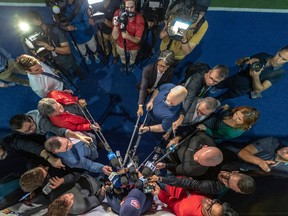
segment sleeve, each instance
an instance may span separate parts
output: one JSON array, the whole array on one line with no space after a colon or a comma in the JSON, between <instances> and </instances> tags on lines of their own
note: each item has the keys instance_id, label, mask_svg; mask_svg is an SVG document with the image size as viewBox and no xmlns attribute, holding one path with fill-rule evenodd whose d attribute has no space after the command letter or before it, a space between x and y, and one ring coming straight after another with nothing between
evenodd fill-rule
<instances>
[{"instance_id":1,"label":"sleeve","mask_svg":"<svg viewBox=\"0 0 288 216\"><path fill-rule=\"evenodd\" d=\"M192 43L197 45L201 41L205 34L208 28L208 23L206 19L205 21L201 26L199 30L198 29L197 33L194 34L189 41L189 43Z\"/></svg>"},{"instance_id":2,"label":"sleeve","mask_svg":"<svg viewBox=\"0 0 288 216\"><path fill-rule=\"evenodd\" d=\"M178 201L176 198L174 198L170 197L170 196L167 192L162 189L161 189L160 193L158 195L159 200L164 203L168 205L169 208L173 208Z\"/></svg>"},{"instance_id":3,"label":"sleeve","mask_svg":"<svg viewBox=\"0 0 288 216\"><path fill-rule=\"evenodd\" d=\"M44 117L42 117L39 122L39 127L41 131L50 132L59 136L63 136L64 137L66 133L67 129L65 128L61 128L57 127L54 125L52 123L48 118Z\"/></svg>"},{"instance_id":4,"label":"sleeve","mask_svg":"<svg viewBox=\"0 0 288 216\"><path fill-rule=\"evenodd\" d=\"M187 97L183 103L183 107L181 111L181 114L185 115L188 111L190 108L190 107L195 99L197 94L199 91L202 85L201 81L200 74L194 73L191 78L189 83L187 84L186 88L188 91Z\"/></svg>"},{"instance_id":5,"label":"sleeve","mask_svg":"<svg viewBox=\"0 0 288 216\"><path fill-rule=\"evenodd\" d=\"M142 78L140 88L139 96L138 105L140 104L144 105L147 94L147 89L149 88L148 84L149 86L149 79L150 73L149 73L152 69L153 71L153 64L151 64L144 68L144 69L142 73Z\"/></svg>"},{"instance_id":6,"label":"sleeve","mask_svg":"<svg viewBox=\"0 0 288 216\"><path fill-rule=\"evenodd\" d=\"M143 16L140 14L138 14L137 17L136 26L138 27L136 28L135 37L136 37L141 39L144 31L144 28L145 24Z\"/></svg>"},{"instance_id":7,"label":"sleeve","mask_svg":"<svg viewBox=\"0 0 288 216\"><path fill-rule=\"evenodd\" d=\"M46 97L48 98L52 98L56 100L58 102L65 105L74 104L76 104L78 102L78 98L76 95L75 97L68 93L62 91L54 90L55 91L50 91L47 95Z\"/></svg>"},{"instance_id":8,"label":"sleeve","mask_svg":"<svg viewBox=\"0 0 288 216\"><path fill-rule=\"evenodd\" d=\"M225 186L221 183L219 181L205 180L195 180L191 178L183 177L170 176L168 177L162 177L162 181L161 182L169 185L183 188L187 189L201 192L207 194L217 194L222 192L225 188Z\"/></svg>"},{"instance_id":9,"label":"sleeve","mask_svg":"<svg viewBox=\"0 0 288 216\"><path fill-rule=\"evenodd\" d=\"M90 172L97 173L102 173L102 170L104 166L103 164L96 162L93 161L84 157L79 158L73 157L61 157L61 161L62 159L64 163L71 168L81 168L86 170Z\"/></svg>"},{"instance_id":10,"label":"sleeve","mask_svg":"<svg viewBox=\"0 0 288 216\"><path fill-rule=\"evenodd\" d=\"M64 176L63 175L64 183L62 184L69 184L77 182L80 178L81 177L81 173L77 172L73 172L68 174Z\"/></svg>"},{"instance_id":11,"label":"sleeve","mask_svg":"<svg viewBox=\"0 0 288 216\"><path fill-rule=\"evenodd\" d=\"M77 28L77 31L86 31L84 30L90 28L88 13L88 1L82 1L81 8L76 17L77 19L79 16L78 22L74 22L74 18L71 23L71 24Z\"/></svg>"},{"instance_id":12,"label":"sleeve","mask_svg":"<svg viewBox=\"0 0 288 216\"><path fill-rule=\"evenodd\" d=\"M27 137L27 138L21 136L20 138L19 136L13 140L13 145L16 150L20 150L23 151L28 152L37 156L40 157L40 152L44 150L44 147L37 143L32 141Z\"/></svg>"}]
</instances>

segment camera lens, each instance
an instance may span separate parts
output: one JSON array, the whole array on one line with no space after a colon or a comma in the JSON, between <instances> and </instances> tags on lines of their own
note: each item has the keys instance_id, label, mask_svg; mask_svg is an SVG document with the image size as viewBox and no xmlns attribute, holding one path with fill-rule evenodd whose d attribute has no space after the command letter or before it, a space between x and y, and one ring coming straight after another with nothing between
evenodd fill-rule
<instances>
[{"instance_id":1,"label":"camera lens","mask_svg":"<svg viewBox=\"0 0 288 216\"><path fill-rule=\"evenodd\" d=\"M262 69L263 65L259 62L255 62L251 64L251 69L252 69L257 72L258 72Z\"/></svg>"}]
</instances>

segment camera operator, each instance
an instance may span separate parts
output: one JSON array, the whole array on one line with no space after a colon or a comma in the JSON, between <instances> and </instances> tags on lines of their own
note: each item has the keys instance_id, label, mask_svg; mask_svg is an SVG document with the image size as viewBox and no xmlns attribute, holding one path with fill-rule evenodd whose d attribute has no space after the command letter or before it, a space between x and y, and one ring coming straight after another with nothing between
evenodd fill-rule
<instances>
[{"instance_id":1,"label":"camera operator","mask_svg":"<svg viewBox=\"0 0 288 216\"><path fill-rule=\"evenodd\" d=\"M197 0L189 1L187 0L182 3L183 6L174 12L173 6L177 8L181 1L174 2L168 10L168 18L163 29L160 33L160 39L162 40L160 46L160 51L168 49L174 52L175 60L175 64L180 61L184 59L188 54L190 54L203 38L208 28L208 24L207 20L205 20L204 16L210 4L211 0ZM169 30L173 28L172 21L177 21L178 15L182 13L186 9L188 8L192 10L192 15L185 15L185 19L189 19L191 21L191 25L185 30L181 30L180 35L182 36L180 40L175 40L175 38L168 34Z\"/></svg>"},{"instance_id":2,"label":"camera operator","mask_svg":"<svg viewBox=\"0 0 288 216\"><path fill-rule=\"evenodd\" d=\"M97 43L94 37L94 33L91 27L89 22L88 7L88 0L68 0L65 9L63 13L63 18L64 22L61 22L61 25L65 31L71 32L70 36L75 44L79 49L81 55L84 56L86 64L91 64L91 61L86 46L90 49L93 54L94 58L96 64L100 63L100 60L98 56L97 49Z\"/></svg>"},{"instance_id":3,"label":"camera operator","mask_svg":"<svg viewBox=\"0 0 288 216\"><path fill-rule=\"evenodd\" d=\"M142 6L141 10L146 23L145 28L147 32L146 34L145 32L145 40L149 39L148 38L149 29L151 32L151 55L155 55L155 46L158 38L161 31L161 25L164 24L165 16L167 8L169 4L169 0L145 0ZM145 48L147 44L145 42Z\"/></svg>"},{"instance_id":4,"label":"camera operator","mask_svg":"<svg viewBox=\"0 0 288 216\"><path fill-rule=\"evenodd\" d=\"M216 88L221 89L227 88L228 90L222 94L216 97L221 101L231 98L239 97L250 92L251 96L251 99L261 98L262 97L261 93L284 78L285 71L284 68L284 64L288 62L288 45L282 48L273 56L270 54L264 52L253 55L250 57L242 58L235 62L240 66L240 71L234 75L226 79L215 86ZM246 69L241 69L244 64L250 65Z\"/></svg>"},{"instance_id":5,"label":"camera operator","mask_svg":"<svg viewBox=\"0 0 288 216\"><path fill-rule=\"evenodd\" d=\"M40 46L45 48L50 53L46 56L44 56L45 60L54 66L59 67L63 73L64 72L66 76L73 79L73 73L81 79L85 79L80 70L80 69L71 53L70 47L64 31L59 28L54 24L46 24L43 20L39 13L35 11L29 11L25 16L26 19L35 26L40 27L43 31L45 38L35 43Z\"/></svg>"},{"instance_id":6,"label":"camera operator","mask_svg":"<svg viewBox=\"0 0 288 216\"><path fill-rule=\"evenodd\" d=\"M125 0L125 11L121 9L117 10L114 15L113 22L114 28L113 26L112 35L116 42L116 49L121 59L122 64L120 70L125 72L126 66L126 52L129 52L130 56L130 61L129 72L133 72L138 51L140 48L140 43L144 29L144 19L142 15L136 11L136 0Z\"/></svg>"},{"instance_id":7,"label":"camera operator","mask_svg":"<svg viewBox=\"0 0 288 216\"><path fill-rule=\"evenodd\" d=\"M111 51L114 58L113 63L114 64L116 64L119 58L119 56L117 52L116 51L116 42L112 36L113 23L112 23L115 11L119 8L119 1L114 0L104 0L103 8L102 6L101 8L102 4L98 7L98 10L104 13L105 17L104 22L100 23L98 27L97 35L98 41L106 55L107 57ZM93 25L95 25L95 22L93 22Z\"/></svg>"}]
</instances>

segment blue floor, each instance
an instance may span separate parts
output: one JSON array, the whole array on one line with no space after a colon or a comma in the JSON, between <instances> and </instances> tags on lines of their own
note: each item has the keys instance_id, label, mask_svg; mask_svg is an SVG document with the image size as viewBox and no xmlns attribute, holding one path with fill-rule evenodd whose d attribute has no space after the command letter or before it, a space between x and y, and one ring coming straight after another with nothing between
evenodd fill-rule
<instances>
[{"instance_id":1,"label":"blue floor","mask_svg":"<svg viewBox=\"0 0 288 216\"><path fill-rule=\"evenodd\" d=\"M281 13L231 12L220 11L209 11L206 16L209 23L209 28L204 38L197 48L176 68L179 77L175 77L175 84L183 74L186 63L200 61L205 62L212 66L216 64L225 64L231 68L231 73L235 73L237 69L234 63L238 58L264 51L273 54L280 48L287 44L288 27L287 22L287 14ZM92 64L89 68L84 81L77 81L80 91L80 97L87 100L89 109L96 121L101 123L104 135L115 150L121 149L123 155L129 142L136 120L138 93L135 86L141 79L141 65L145 66L154 59L149 59L139 64L134 73L128 76L119 70L121 64L111 65L111 58L109 67L102 64ZM286 112L288 108L287 85L287 78L262 94L264 99L252 100L245 96L227 101L230 106L246 105L252 106L260 110L261 116L255 127L254 127L243 136L250 137L276 136L287 138L288 128ZM0 108L1 112L0 119L0 136L9 133L8 124L9 120L13 115L35 109L39 99L28 87L17 86L5 89L1 87ZM278 192L283 195L272 198L278 203L282 203L280 199L284 199L286 188L279 188L284 179L270 179L259 180L266 183L261 185L254 196L232 195L233 199L230 203L240 212L273 211L261 206L267 202L275 206L269 198ZM23 53L20 41L13 28L12 23L12 15L24 13L32 8L7 7L0 7L0 21L1 27L0 44L15 57ZM139 155L142 159L156 143L156 139L150 134L144 134L139 148ZM50 13L47 8L33 8L39 11L50 21ZM0 161L1 170L7 169L7 165ZM278 184L279 186L274 188L274 184Z\"/></svg>"}]
</instances>

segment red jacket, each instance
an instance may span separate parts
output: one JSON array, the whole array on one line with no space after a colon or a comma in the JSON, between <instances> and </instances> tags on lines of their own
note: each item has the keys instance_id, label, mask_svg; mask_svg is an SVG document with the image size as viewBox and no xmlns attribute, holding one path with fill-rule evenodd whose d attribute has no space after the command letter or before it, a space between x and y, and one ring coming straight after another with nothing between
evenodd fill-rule
<instances>
[{"instance_id":1,"label":"red jacket","mask_svg":"<svg viewBox=\"0 0 288 216\"><path fill-rule=\"evenodd\" d=\"M49 117L51 121L55 126L63 128L66 128L70 130L77 131L82 131L91 130L90 125L90 124L87 119L80 116L79 115L67 112L63 112L65 113L55 116L51 116ZM67 105L76 104L78 103L78 97L75 97L68 93L56 90L48 93L46 97L55 99L57 102L63 105Z\"/></svg>"},{"instance_id":2,"label":"red jacket","mask_svg":"<svg viewBox=\"0 0 288 216\"><path fill-rule=\"evenodd\" d=\"M205 196L197 194L190 194L187 189L166 185L166 191L165 191L161 189L161 190L158 196L159 200L168 205L168 207L172 209L174 213L178 216L202 216L202 200Z\"/></svg>"}]
</instances>

